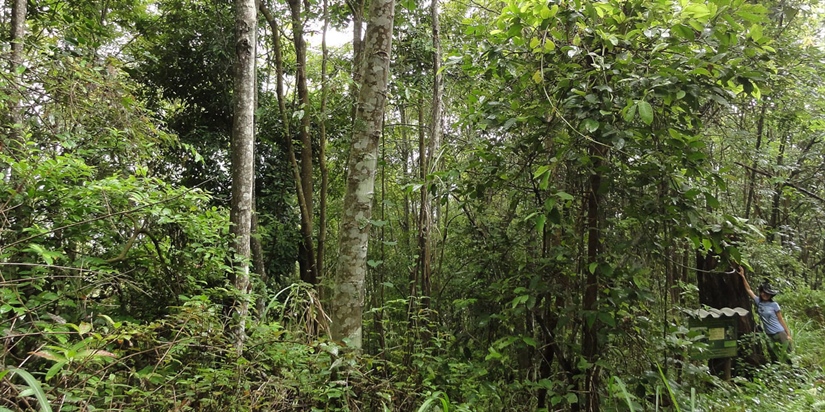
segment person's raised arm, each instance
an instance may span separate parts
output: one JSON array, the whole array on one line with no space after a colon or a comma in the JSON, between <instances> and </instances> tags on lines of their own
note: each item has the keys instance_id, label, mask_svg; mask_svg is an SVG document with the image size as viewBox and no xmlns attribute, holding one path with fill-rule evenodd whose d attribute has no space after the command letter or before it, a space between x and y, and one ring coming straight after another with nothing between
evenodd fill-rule
<instances>
[{"instance_id":1,"label":"person's raised arm","mask_svg":"<svg viewBox=\"0 0 825 412\"><path fill-rule=\"evenodd\" d=\"M752 290L745 276L744 269L742 266L739 266L738 271L739 274L742 279L746 290L751 299L755 299L756 295Z\"/></svg>"}]
</instances>

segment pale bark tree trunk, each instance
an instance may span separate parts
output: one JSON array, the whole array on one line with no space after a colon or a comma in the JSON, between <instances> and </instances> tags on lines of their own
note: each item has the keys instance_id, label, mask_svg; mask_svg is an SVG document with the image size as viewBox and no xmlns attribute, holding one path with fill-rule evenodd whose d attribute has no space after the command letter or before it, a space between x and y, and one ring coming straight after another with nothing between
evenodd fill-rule
<instances>
[{"instance_id":1,"label":"pale bark tree trunk","mask_svg":"<svg viewBox=\"0 0 825 412\"><path fill-rule=\"evenodd\" d=\"M234 90L234 118L231 145L231 164L232 192L230 217L236 263L233 273L235 286L240 293L240 297L234 304L233 310L235 341L237 352L242 353L245 336L245 323L248 315L250 279L249 272L250 244L254 174L254 121L256 77L255 72L256 40L257 21L255 0L235 0L235 50L236 56Z\"/></svg>"},{"instance_id":2,"label":"pale bark tree trunk","mask_svg":"<svg viewBox=\"0 0 825 412\"><path fill-rule=\"evenodd\" d=\"M442 110L442 90L441 57L440 28L438 8L439 0L432 0L430 12L432 21L432 42L434 51L432 64L433 76L433 86L431 108L430 139L428 143L427 166L430 172L436 171L437 158L436 154L440 149L441 144ZM422 272L422 294L425 298L425 303L429 303L432 292L432 243L430 237L432 221L431 211L429 205L430 200L428 197L427 232L426 246L428 259L426 272Z\"/></svg>"},{"instance_id":3,"label":"pale bark tree trunk","mask_svg":"<svg viewBox=\"0 0 825 412\"><path fill-rule=\"evenodd\" d=\"M349 92L353 102L351 109L351 117L354 122L356 113L357 90L357 85L360 84L360 73L361 61L363 54L363 43L364 45L363 32L364 14L365 0L347 0L347 3L352 13L353 19L353 44L352 75L353 81L350 85Z\"/></svg>"},{"instance_id":4,"label":"pale bark tree trunk","mask_svg":"<svg viewBox=\"0 0 825 412\"><path fill-rule=\"evenodd\" d=\"M11 27L10 36L11 50L9 56L9 71L15 77L15 71L23 62L23 51L27 10L27 4L26 0L13 0L12 4ZM10 95L15 96L12 100L9 109L9 139L5 143L0 141L0 150L17 149L10 147L6 148L4 144L21 145L22 134L20 130L23 118L20 100L21 97L19 92L13 91Z\"/></svg>"},{"instance_id":5,"label":"pale bark tree trunk","mask_svg":"<svg viewBox=\"0 0 825 412\"><path fill-rule=\"evenodd\" d=\"M362 348L362 320L365 280L367 269L366 263L379 140L381 135L389 71L395 0L372 0L370 7L369 20L364 45L362 65L360 69L361 87L358 96L348 168L347 184L344 202L339 245L339 256L332 294L332 339L346 342L353 349Z\"/></svg>"},{"instance_id":6,"label":"pale bark tree trunk","mask_svg":"<svg viewBox=\"0 0 825 412\"><path fill-rule=\"evenodd\" d=\"M312 235L313 231L313 186L312 143L309 133L310 117L308 112L310 108L306 69L307 60L306 55L306 43L304 39L304 30L302 16L302 0L289 0L293 32L293 42L296 54L296 82L299 104L298 109L299 113L304 113L300 117L299 136L301 143L300 178L304 204L301 208L301 213L307 214L302 220L301 230L303 234L303 241L300 260L301 272L301 280L311 284L317 284L317 277Z\"/></svg>"}]
</instances>

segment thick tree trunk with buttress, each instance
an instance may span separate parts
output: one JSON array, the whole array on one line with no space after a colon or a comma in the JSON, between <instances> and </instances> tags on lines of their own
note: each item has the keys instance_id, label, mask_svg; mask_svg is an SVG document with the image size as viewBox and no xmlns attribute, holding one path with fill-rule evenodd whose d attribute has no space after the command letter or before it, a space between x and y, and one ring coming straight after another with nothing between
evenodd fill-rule
<instances>
[{"instance_id":1,"label":"thick tree trunk with buttress","mask_svg":"<svg viewBox=\"0 0 825 412\"><path fill-rule=\"evenodd\" d=\"M331 301L332 339L345 342L351 347L359 350L362 346L362 318L364 298L364 288L367 269L366 262L378 151L378 143L382 132L393 30L395 0L373 0L370 7L369 20L364 46L361 70L361 86L358 98L349 158L347 164L348 171L341 223L339 246L339 258L335 274Z\"/></svg>"},{"instance_id":2,"label":"thick tree trunk with buttress","mask_svg":"<svg viewBox=\"0 0 825 412\"><path fill-rule=\"evenodd\" d=\"M249 273L250 245L254 174L254 122L256 75L255 70L257 17L255 0L235 0L235 50L236 56L234 86L234 119L231 144L231 162L232 192L230 216L236 266L233 272L234 284L240 295L233 307L235 342L237 351L242 353L245 336L245 323L248 315L250 279Z\"/></svg>"}]
</instances>

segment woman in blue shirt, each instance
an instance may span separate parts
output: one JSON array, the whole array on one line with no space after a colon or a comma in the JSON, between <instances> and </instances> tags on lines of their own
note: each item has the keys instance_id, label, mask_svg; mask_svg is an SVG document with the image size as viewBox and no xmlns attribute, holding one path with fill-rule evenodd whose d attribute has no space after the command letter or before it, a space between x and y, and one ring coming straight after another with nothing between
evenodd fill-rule
<instances>
[{"instance_id":1,"label":"woman in blue shirt","mask_svg":"<svg viewBox=\"0 0 825 412\"><path fill-rule=\"evenodd\" d=\"M761 321L765 333L770 337L772 341L779 344L785 348L787 352L791 352L792 335L782 315L780 305L773 301L773 297L779 293L767 284L760 285L758 296L753 292L744 274L744 268L740 266L738 271L743 281L746 290L748 294L754 301L757 307L757 312ZM771 348L771 356L775 362L778 355L774 348Z\"/></svg>"}]
</instances>

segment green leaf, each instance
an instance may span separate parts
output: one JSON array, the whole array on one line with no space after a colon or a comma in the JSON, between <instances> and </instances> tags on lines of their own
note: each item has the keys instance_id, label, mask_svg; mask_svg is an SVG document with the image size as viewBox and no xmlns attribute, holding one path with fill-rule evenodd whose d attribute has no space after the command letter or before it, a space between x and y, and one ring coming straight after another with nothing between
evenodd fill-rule
<instances>
[{"instance_id":1,"label":"green leaf","mask_svg":"<svg viewBox=\"0 0 825 412\"><path fill-rule=\"evenodd\" d=\"M708 193L705 193L705 197L707 204L711 209L715 209L719 208L720 204L720 203L716 197Z\"/></svg>"},{"instance_id":2,"label":"green leaf","mask_svg":"<svg viewBox=\"0 0 825 412\"><path fill-rule=\"evenodd\" d=\"M593 262L589 265L588 269L591 274L594 274L598 266L598 264L597 262Z\"/></svg>"},{"instance_id":3,"label":"green leaf","mask_svg":"<svg viewBox=\"0 0 825 412\"><path fill-rule=\"evenodd\" d=\"M552 7L548 7L544 4L540 12L540 17L543 19L548 19L554 17L558 13L559 7L559 6L554 4Z\"/></svg>"},{"instance_id":4,"label":"green leaf","mask_svg":"<svg viewBox=\"0 0 825 412\"><path fill-rule=\"evenodd\" d=\"M551 165L543 165L538 168L533 174L533 179L538 178L546 173L550 173L549 172Z\"/></svg>"},{"instance_id":5,"label":"green leaf","mask_svg":"<svg viewBox=\"0 0 825 412\"><path fill-rule=\"evenodd\" d=\"M536 231L540 234L544 232L544 229L547 218L545 215L541 214L536 216Z\"/></svg>"},{"instance_id":6,"label":"green leaf","mask_svg":"<svg viewBox=\"0 0 825 412\"><path fill-rule=\"evenodd\" d=\"M629 408L631 412L635 412L632 400L624 382L617 376L613 377L623 394L625 398L626 403ZM657 392L658 394L658 389Z\"/></svg>"},{"instance_id":7,"label":"green leaf","mask_svg":"<svg viewBox=\"0 0 825 412\"><path fill-rule=\"evenodd\" d=\"M688 16L690 16L698 20L703 22L707 21L707 17L711 16L711 12L707 5L699 3L692 3L683 9L682 13Z\"/></svg>"},{"instance_id":8,"label":"green leaf","mask_svg":"<svg viewBox=\"0 0 825 412\"><path fill-rule=\"evenodd\" d=\"M625 111L623 115L623 119L627 122L632 122L635 117L638 105L635 103L625 108Z\"/></svg>"},{"instance_id":9,"label":"green leaf","mask_svg":"<svg viewBox=\"0 0 825 412\"><path fill-rule=\"evenodd\" d=\"M92 324L88 322L81 322L81 323L78 328L78 333L82 335L87 333L91 331L92 329Z\"/></svg>"},{"instance_id":10,"label":"green leaf","mask_svg":"<svg viewBox=\"0 0 825 412\"><path fill-rule=\"evenodd\" d=\"M586 119L583 121L583 125L586 131L591 133L596 131L599 127L599 122L595 120L591 119Z\"/></svg>"},{"instance_id":11,"label":"green leaf","mask_svg":"<svg viewBox=\"0 0 825 412\"><path fill-rule=\"evenodd\" d=\"M539 84L543 82L543 75L541 70L540 69L533 73L532 79L535 83Z\"/></svg>"},{"instance_id":12,"label":"green leaf","mask_svg":"<svg viewBox=\"0 0 825 412\"><path fill-rule=\"evenodd\" d=\"M610 313L603 312L599 312L598 315L598 319L605 324L611 327L615 327L616 325L615 319L613 317Z\"/></svg>"},{"instance_id":13,"label":"green leaf","mask_svg":"<svg viewBox=\"0 0 825 412\"><path fill-rule=\"evenodd\" d=\"M676 36L680 37L689 41L695 41L695 36L694 31L692 28L682 24L676 24L671 28L671 32L675 34Z\"/></svg>"},{"instance_id":14,"label":"green leaf","mask_svg":"<svg viewBox=\"0 0 825 412\"><path fill-rule=\"evenodd\" d=\"M52 412L52 409L41 386L40 382L31 375L31 374L24 370L16 368L7 368L13 373L21 377L29 386L33 390L33 394L37 400L39 404L41 412Z\"/></svg>"},{"instance_id":15,"label":"green leaf","mask_svg":"<svg viewBox=\"0 0 825 412\"><path fill-rule=\"evenodd\" d=\"M61 361L56 363L47 371L47 372L45 376L45 380L48 381L52 379L67 363L69 361Z\"/></svg>"},{"instance_id":16,"label":"green leaf","mask_svg":"<svg viewBox=\"0 0 825 412\"><path fill-rule=\"evenodd\" d=\"M574 198L572 195L563 191L557 191L555 195L564 200L573 200Z\"/></svg>"},{"instance_id":17,"label":"green leaf","mask_svg":"<svg viewBox=\"0 0 825 412\"><path fill-rule=\"evenodd\" d=\"M749 36L755 41L759 41L763 36L763 30L761 26L755 24L750 27L749 32Z\"/></svg>"},{"instance_id":18,"label":"green leaf","mask_svg":"<svg viewBox=\"0 0 825 412\"><path fill-rule=\"evenodd\" d=\"M422 405L418 408L417 412L425 412L431 410L436 404L436 402L441 403L443 407L445 404L445 400L446 394L444 394L440 391L435 391L432 395L428 397ZM446 411L446 408L442 408L442 409Z\"/></svg>"},{"instance_id":19,"label":"green leaf","mask_svg":"<svg viewBox=\"0 0 825 412\"><path fill-rule=\"evenodd\" d=\"M643 100L639 100L641 101L637 101L639 115L643 122L648 125L652 124L654 116L652 106L647 102Z\"/></svg>"}]
</instances>

